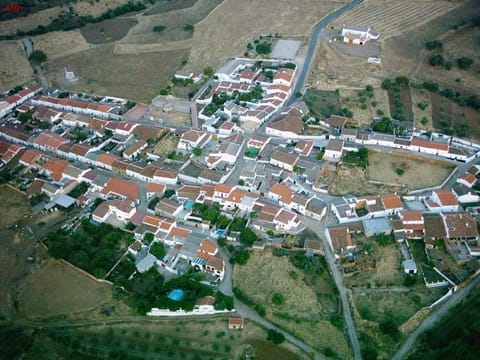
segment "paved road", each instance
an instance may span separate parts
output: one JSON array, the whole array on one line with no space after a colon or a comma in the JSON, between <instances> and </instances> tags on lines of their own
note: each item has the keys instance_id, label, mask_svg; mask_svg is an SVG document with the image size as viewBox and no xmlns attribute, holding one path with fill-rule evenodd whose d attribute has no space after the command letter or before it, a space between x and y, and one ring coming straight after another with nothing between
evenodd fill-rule
<instances>
[{"instance_id":1,"label":"paved road","mask_svg":"<svg viewBox=\"0 0 480 360\"><path fill-rule=\"evenodd\" d=\"M426 319L422 323L417 329L410 334L395 355L394 354L393 360L400 360L405 358L413 347L418 338L422 333L431 328L439 321L456 305L467 296L470 291L480 283L480 277L477 272L477 275L468 285L458 290L447 300L443 303Z\"/></svg>"},{"instance_id":2,"label":"paved road","mask_svg":"<svg viewBox=\"0 0 480 360\"><path fill-rule=\"evenodd\" d=\"M43 71L40 65L33 65L32 63L32 68L33 68L36 74L37 78L37 80L42 86L45 89L49 88L49 84L47 79L46 78L43 73ZM26 37L21 39L20 40L24 48L27 60L34 49L34 45L30 38Z\"/></svg>"},{"instance_id":3,"label":"paved road","mask_svg":"<svg viewBox=\"0 0 480 360\"><path fill-rule=\"evenodd\" d=\"M29 57L33 50L33 44L30 38L26 37L21 39L20 40L25 50L27 58Z\"/></svg>"},{"instance_id":4,"label":"paved road","mask_svg":"<svg viewBox=\"0 0 480 360\"><path fill-rule=\"evenodd\" d=\"M321 222L315 221L307 217L303 217L303 223L310 229L315 232L322 241L324 246L326 258L329 264L333 278L338 289L341 301L345 324L347 328L347 331L354 354L354 359L361 359L361 353L360 346L351 312L346 290L343 283L343 276L336 263L335 257L325 236L325 223L328 219Z\"/></svg>"},{"instance_id":5,"label":"paved road","mask_svg":"<svg viewBox=\"0 0 480 360\"><path fill-rule=\"evenodd\" d=\"M334 20L348 11L351 10L364 1L362 0L353 0L353 1L336 10L324 18L319 22L315 26L312 33L305 58L304 64L296 81L296 83L290 98L287 103L290 107L296 100L295 97L295 93L299 92L303 92L308 75L315 56L320 36L320 34L325 27Z\"/></svg>"},{"instance_id":6,"label":"paved road","mask_svg":"<svg viewBox=\"0 0 480 360\"><path fill-rule=\"evenodd\" d=\"M261 326L267 329L274 329L284 334L285 339L300 349L308 353L314 350L315 354L315 359L327 359L316 351L310 346L306 344L302 341L296 338L260 316L252 309L237 299L235 299L235 303L236 313L240 316L247 318Z\"/></svg>"},{"instance_id":7,"label":"paved road","mask_svg":"<svg viewBox=\"0 0 480 360\"><path fill-rule=\"evenodd\" d=\"M192 128L196 129L200 129L199 125L197 109L196 100L202 95L209 85L213 84L213 80L210 78L203 85L196 93L194 97L192 98L191 103L191 112L192 124Z\"/></svg>"}]
</instances>

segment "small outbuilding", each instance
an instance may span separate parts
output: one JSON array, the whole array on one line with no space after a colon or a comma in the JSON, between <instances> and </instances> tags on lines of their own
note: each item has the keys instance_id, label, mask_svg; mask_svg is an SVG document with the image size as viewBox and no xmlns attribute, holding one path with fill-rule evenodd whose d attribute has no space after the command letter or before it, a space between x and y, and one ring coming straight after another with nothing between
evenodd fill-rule
<instances>
[{"instance_id":1,"label":"small outbuilding","mask_svg":"<svg viewBox=\"0 0 480 360\"><path fill-rule=\"evenodd\" d=\"M239 317L230 317L228 321L228 329L243 329L244 327L244 322L243 318Z\"/></svg>"},{"instance_id":2,"label":"small outbuilding","mask_svg":"<svg viewBox=\"0 0 480 360\"><path fill-rule=\"evenodd\" d=\"M403 260L403 265L405 274L417 274L417 268L416 263L412 260L405 260L404 262Z\"/></svg>"}]
</instances>

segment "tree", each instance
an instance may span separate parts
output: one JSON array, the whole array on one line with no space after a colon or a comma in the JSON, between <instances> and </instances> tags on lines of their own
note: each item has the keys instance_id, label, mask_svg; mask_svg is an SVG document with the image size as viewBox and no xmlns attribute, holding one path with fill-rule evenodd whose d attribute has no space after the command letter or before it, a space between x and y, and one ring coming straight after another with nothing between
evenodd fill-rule
<instances>
[{"instance_id":1,"label":"tree","mask_svg":"<svg viewBox=\"0 0 480 360\"><path fill-rule=\"evenodd\" d=\"M47 60L47 56L43 51L39 50L33 50L29 57L29 61L36 65L38 65L46 61Z\"/></svg>"},{"instance_id":2,"label":"tree","mask_svg":"<svg viewBox=\"0 0 480 360\"><path fill-rule=\"evenodd\" d=\"M234 309L234 300L233 296L228 296L219 291L215 294L214 309L217 310L226 310L224 309L230 310Z\"/></svg>"},{"instance_id":3,"label":"tree","mask_svg":"<svg viewBox=\"0 0 480 360\"><path fill-rule=\"evenodd\" d=\"M144 236L144 241L149 244L154 240L154 234L150 232L146 232Z\"/></svg>"},{"instance_id":4,"label":"tree","mask_svg":"<svg viewBox=\"0 0 480 360\"><path fill-rule=\"evenodd\" d=\"M193 155L197 156L201 156L202 154L202 149L197 147L195 147L192 151Z\"/></svg>"},{"instance_id":5,"label":"tree","mask_svg":"<svg viewBox=\"0 0 480 360\"><path fill-rule=\"evenodd\" d=\"M183 26L183 30L191 32L195 31L194 30L194 25L190 24L187 24Z\"/></svg>"},{"instance_id":6,"label":"tree","mask_svg":"<svg viewBox=\"0 0 480 360\"><path fill-rule=\"evenodd\" d=\"M166 29L166 26L162 25L157 25L159 26L155 26L153 29L154 32L161 32Z\"/></svg>"},{"instance_id":7,"label":"tree","mask_svg":"<svg viewBox=\"0 0 480 360\"><path fill-rule=\"evenodd\" d=\"M267 340L273 341L272 342L276 345L278 345L284 342L285 340L285 335L284 337L283 333L279 332L274 329L269 329L268 332L267 336Z\"/></svg>"},{"instance_id":8,"label":"tree","mask_svg":"<svg viewBox=\"0 0 480 360\"><path fill-rule=\"evenodd\" d=\"M239 179L238 181L238 185L243 186L245 185L245 181L243 179Z\"/></svg>"},{"instance_id":9,"label":"tree","mask_svg":"<svg viewBox=\"0 0 480 360\"><path fill-rule=\"evenodd\" d=\"M467 57L461 57L456 60L457 66L461 69L467 70L468 69L472 66L474 61L471 58Z\"/></svg>"},{"instance_id":10,"label":"tree","mask_svg":"<svg viewBox=\"0 0 480 360\"><path fill-rule=\"evenodd\" d=\"M134 230L136 226L132 222L128 222L125 227L125 229L130 230L130 231Z\"/></svg>"},{"instance_id":11,"label":"tree","mask_svg":"<svg viewBox=\"0 0 480 360\"><path fill-rule=\"evenodd\" d=\"M210 66L206 66L208 67L205 67L203 71L204 75L209 76L207 77L211 77L213 75L214 71L212 67Z\"/></svg>"},{"instance_id":12,"label":"tree","mask_svg":"<svg viewBox=\"0 0 480 360\"><path fill-rule=\"evenodd\" d=\"M246 227L241 230L240 237L240 242L241 242L247 245L252 245L257 239L257 237L254 231L247 227Z\"/></svg>"},{"instance_id":13,"label":"tree","mask_svg":"<svg viewBox=\"0 0 480 360\"><path fill-rule=\"evenodd\" d=\"M160 242L154 242L150 248L150 253L160 260L164 258L166 254L166 250L164 244Z\"/></svg>"},{"instance_id":14,"label":"tree","mask_svg":"<svg viewBox=\"0 0 480 360\"><path fill-rule=\"evenodd\" d=\"M267 42L263 41L265 42L258 43L255 48L255 49L258 54L262 54L267 55L271 52L271 44Z\"/></svg>"},{"instance_id":15,"label":"tree","mask_svg":"<svg viewBox=\"0 0 480 360\"><path fill-rule=\"evenodd\" d=\"M436 54L430 56L428 61L431 66L444 66L445 62L445 60L441 54Z\"/></svg>"},{"instance_id":16,"label":"tree","mask_svg":"<svg viewBox=\"0 0 480 360\"><path fill-rule=\"evenodd\" d=\"M250 253L248 250L244 249L242 249L239 253L234 256L234 261L239 265L245 265L248 261L250 257Z\"/></svg>"}]
</instances>

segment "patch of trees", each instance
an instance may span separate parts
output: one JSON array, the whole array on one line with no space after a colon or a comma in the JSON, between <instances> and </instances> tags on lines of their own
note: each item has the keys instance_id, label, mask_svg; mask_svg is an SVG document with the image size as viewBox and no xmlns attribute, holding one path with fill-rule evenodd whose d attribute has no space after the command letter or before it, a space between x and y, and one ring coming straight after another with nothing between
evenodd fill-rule
<instances>
[{"instance_id":1,"label":"patch of trees","mask_svg":"<svg viewBox=\"0 0 480 360\"><path fill-rule=\"evenodd\" d=\"M33 50L29 57L29 61L34 64L37 65L38 65L46 61L47 60L47 56L43 51L39 50Z\"/></svg>"},{"instance_id":2,"label":"patch of trees","mask_svg":"<svg viewBox=\"0 0 480 360\"><path fill-rule=\"evenodd\" d=\"M209 206L204 204L195 203L193 207L194 213L193 215L201 218L204 220L208 220L212 225L216 225L219 228L226 228L230 220L226 215L221 214L221 210L219 204L213 204Z\"/></svg>"},{"instance_id":3,"label":"patch of trees","mask_svg":"<svg viewBox=\"0 0 480 360\"><path fill-rule=\"evenodd\" d=\"M466 70L470 68L473 64L474 60L468 57L461 57L456 60L456 62L457 66L461 69Z\"/></svg>"},{"instance_id":4,"label":"patch of trees","mask_svg":"<svg viewBox=\"0 0 480 360\"><path fill-rule=\"evenodd\" d=\"M265 317L266 315L266 311L265 307L260 304L255 303L250 297L246 295L244 291L237 287L234 287L233 290L234 295L241 301L247 305L253 308L261 317Z\"/></svg>"},{"instance_id":5,"label":"patch of trees","mask_svg":"<svg viewBox=\"0 0 480 360\"><path fill-rule=\"evenodd\" d=\"M156 242L152 244L149 251L153 255L158 259L162 260L165 256L167 252L163 243L161 242Z\"/></svg>"},{"instance_id":6,"label":"patch of trees","mask_svg":"<svg viewBox=\"0 0 480 360\"><path fill-rule=\"evenodd\" d=\"M183 26L183 30L185 31L192 32L193 34L194 29L194 25L190 24L187 24Z\"/></svg>"},{"instance_id":7,"label":"patch of trees","mask_svg":"<svg viewBox=\"0 0 480 360\"><path fill-rule=\"evenodd\" d=\"M49 254L55 258L61 258L66 260L99 278L103 278L107 272L115 263L124 251L125 244L129 244L134 241L131 235L108 224L93 225L88 219L84 219L79 229L71 233L60 230L60 231L48 233L46 239Z\"/></svg>"},{"instance_id":8,"label":"patch of trees","mask_svg":"<svg viewBox=\"0 0 480 360\"><path fill-rule=\"evenodd\" d=\"M433 41L428 41L425 45L426 49L431 51L434 50L442 50L443 45L441 41L437 40L431 40Z\"/></svg>"},{"instance_id":9,"label":"patch of trees","mask_svg":"<svg viewBox=\"0 0 480 360\"><path fill-rule=\"evenodd\" d=\"M271 45L269 42L263 41L255 45L255 50L257 54L259 54L268 55L271 51Z\"/></svg>"},{"instance_id":10,"label":"patch of trees","mask_svg":"<svg viewBox=\"0 0 480 360\"><path fill-rule=\"evenodd\" d=\"M32 30L24 32L25 31L17 31L17 35L11 35L1 36L0 39L8 40L18 37L39 35L54 31L67 31L80 28L90 23L96 23L123 15L132 12L144 10L146 7L143 3L139 2L135 3L129 2L127 3L106 11L98 17L86 16L79 16L71 12L53 20L49 25L45 26L40 25L36 28Z\"/></svg>"},{"instance_id":11,"label":"patch of trees","mask_svg":"<svg viewBox=\"0 0 480 360\"><path fill-rule=\"evenodd\" d=\"M344 156L342 160L346 163L365 168L368 166L368 149L364 147L363 147L358 150L358 152L352 151L347 151Z\"/></svg>"},{"instance_id":12,"label":"patch of trees","mask_svg":"<svg viewBox=\"0 0 480 360\"><path fill-rule=\"evenodd\" d=\"M228 296L224 294L220 291L217 291L215 295L214 309L217 310L230 310L234 309L234 300L233 296Z\"/></svg>"},{"instance_id":13,"label":"patch of trees","mask_svg":"<svg viewBox=\"0 0 480 360\"><path fill-rule=\"evenodd\" d=\"M295 267L303 271L307 274L314 274L319 275L323 273L327 267L326 266L326 262L324 257L317 256L309 257L305 256L305 252L301 251L296 252L290 252L289 260ZM283 256L287 254L285 252ZM276 256L282 256L281 254Z\"/></svg>"}]
</instances>

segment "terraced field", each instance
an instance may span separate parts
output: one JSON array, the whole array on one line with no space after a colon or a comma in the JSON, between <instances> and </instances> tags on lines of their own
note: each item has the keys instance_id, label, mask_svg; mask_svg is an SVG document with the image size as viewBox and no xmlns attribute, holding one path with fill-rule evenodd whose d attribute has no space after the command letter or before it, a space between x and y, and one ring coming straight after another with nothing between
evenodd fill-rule
<instances>
[{"instance_id":1,"label":"terraced field","mask_svg":"<svg viewBox=\"0 0 480 360\"><path fill-rule=\"evenodd\" d=\"M458 5L448 1L395 1L371 0L364 3L335 21L335 25L340 28L342 24L353 24L361 26L370 26L380 33L382 39L397 35L403 32L424 24L446 13Z\"/></svg>"}]
</instances>

